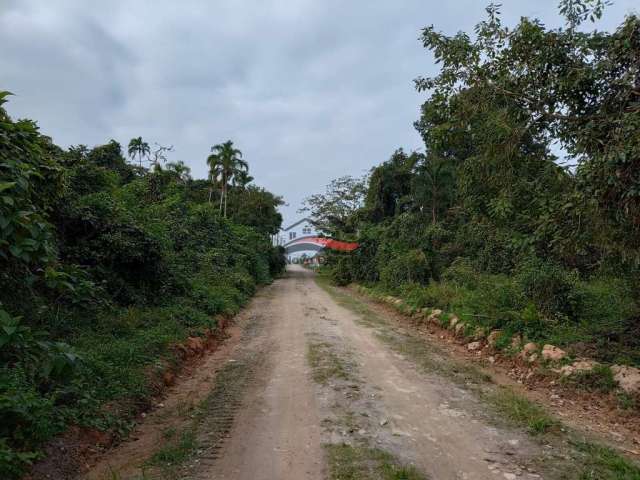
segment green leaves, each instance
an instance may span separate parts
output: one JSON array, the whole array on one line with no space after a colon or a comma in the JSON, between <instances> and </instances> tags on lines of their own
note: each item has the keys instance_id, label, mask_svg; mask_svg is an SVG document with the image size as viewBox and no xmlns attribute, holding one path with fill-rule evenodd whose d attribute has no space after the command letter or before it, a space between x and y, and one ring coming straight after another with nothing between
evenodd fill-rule
<instances>
[{"instance_id":1,"label":"green leaves","mask_svg":"<svg viewBox=\"0 0 640 480\"><path fill-rule=\"evenodd\" d=\"M44 332L35 332L28 326L24 325L19 317L13 317L4 310L0 308L0 361L7 362L14 365L20 365L34 380L39 386L48 385L53 382L65 382L71 379L80 360L79 356L66 343L47 340L48 335Z\"/></svg>"},{"instance_id":2,"label":"green leaves","mask_svg":"<svg viewBox=\"0 0 640 480\"><path fill-rule=\"evenodd\" d=\"M11 92L7 91L0 91L0 119L1 121L5 115L6 117L6 114L1 106L8 101L6 97L13 95Z\"/></svg>"},{"instance_id":3,"label":"green leaves","mask_svg":"<svg viewBox=\"0 0 640 480\"><path fill-rule=\"evenodd\" d=\"M602 17L605 7L613 4L612 0L561 0L559 4L559 12L566 18L568 27L572 29L578 26L588 19L593 22Z\"/></svg>"},{"instance_id":4,"label":"green leaves","mask_svg":"<svg viewBox=\"0 0 640 480\"><path fill-rule=\"evenodd\" d=\"M351 221L353 216L363 205L366 188L365 183L367 178L356 178L349 176L344 176L331 181L324 193L315 194L305 198L299 213L304 213L308 212L315 223L317 228L328 234L342 238L346 235L353 234L355 229Z\"/></svg>"}]
</instances>

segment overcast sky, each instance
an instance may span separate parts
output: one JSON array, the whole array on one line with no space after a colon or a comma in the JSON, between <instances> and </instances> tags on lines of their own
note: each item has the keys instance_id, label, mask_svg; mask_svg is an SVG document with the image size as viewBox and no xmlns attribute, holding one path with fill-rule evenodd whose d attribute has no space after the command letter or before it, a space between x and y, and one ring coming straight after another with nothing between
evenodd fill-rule
<instances>
[{"instance_id":1,"label":"overcast sky","mask_svg":"<svg viewBox=\"0 0 640 480\"><path fill-rule=\"evenodd\" d=\"M13 117L37 119L42 131L63 147L81 143L93 146L114 138L126 146L130 138L141 135L146 141L176 146L171 159L187 162L196 178L206 176L205 160L211 145L231 138L247 159L257 183L284 197L288 205L282 209L286 223L297 220L301 199L322 189L333 178L348 174L359 175L388 158L396 148L419 149L422 143L412 126L425 95L414 92L412 79L438 71L429 54L418 41L421 28L432 24L444 32L470 31L483 16L487 2L479 0L232 0L172 1L0 0L0 89L14 92L7 109ZM504 22L513 25L520 16L538 17L548 25L560 25L555 0L503 0ZM596 27L610 30L638 6L637 0L617 0Z\"/></svg>"}]
</instances>

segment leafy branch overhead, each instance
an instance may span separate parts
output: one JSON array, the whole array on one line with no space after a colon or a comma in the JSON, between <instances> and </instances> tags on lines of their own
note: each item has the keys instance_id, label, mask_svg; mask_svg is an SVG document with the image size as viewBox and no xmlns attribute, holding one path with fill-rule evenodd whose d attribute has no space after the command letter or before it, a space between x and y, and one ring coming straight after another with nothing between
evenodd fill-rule
<instances>
[{"instance_id":1,"label":"leafy branch overhead","mask_svg":"<svg viewBox=\"0 0 640 480\"><path fill-rule=\"evenodd\" d=\"M366 178L354 178L350 176L344 176L332 181L326 188L325 193L315 194L305 199L299 213L309 213L319 229L329 234L348 233L353 233L353 228L350 223L352 215L362 206L366 190Z\"/></svg>"}]
</instances>

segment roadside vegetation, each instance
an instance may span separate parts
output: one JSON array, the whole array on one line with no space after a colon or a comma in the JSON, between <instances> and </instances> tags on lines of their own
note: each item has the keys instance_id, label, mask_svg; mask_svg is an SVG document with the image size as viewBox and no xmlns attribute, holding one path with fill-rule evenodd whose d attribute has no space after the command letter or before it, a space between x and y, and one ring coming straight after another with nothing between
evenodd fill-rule
<instances>
[{"instance_id":1,"label":"roadside vegetation","mask_svg":"<svg viewBox=\"0 0 640 480\"><path fill-rule=\"evenodd\" d=\"M523 430L552 453L550 457L544 455L537 459L538 468L545 472L545 477L578 480L600 479L605 480L640 480L640 468L615 450L599 443L579 432L568 427L560 420L552 415L541 405L530 400L512 387L496 384L491 377L479 370L475 365L460 361L439 348L437 344L425 342L420 336L403 328L397 328L376 311L367 301L352 291L330 285L326 271L316 277L319 284L342 306L351 310L361 318L361 324L376 330L377 337L396 351L409 359L426 372L435 373L452 380L461 387L474 394L485 406L490 419L500 426L505 425ZM377 479L357 459L369 455L376 459L377 450L359 450L363 446L331 445L335 449L330 452L330 464L333 472L354 475L346 478L366 478L367 473ZM367 463L371 469L376 464L374 459ZM405 476L416 473L412 470ZM414 478L409 476L400 478Z\"/></svg>"},{"instance_id":2,"label":"roadside vegetation","mask_svg":"<svg viewBox=\"0 0 640 480\"><path fill-rule=\"evenodd\" d=\"M343 443L325 445L328 453L329 469L329 479L334 480L423 480L427 478L414 467L401 465L394 456L378 448Z\"/></svg>"},{"instance_id":3,"label":"roadside vegetation","mask_svg":"<svg viewBox=\"0 0 640 480\"><path fill-rule=\"evenodd\" d=\"M207 162L210 167L209 179L193 179L186 164L169 160L173 147L151 146L138 136L128 144L129 161L125 158L121 145L114 141L91 148L81 145L64 149L57 146L29 120L13 120L5 109L10 93L0 91L0 478L17 478L39 457L46 442L72 425L104 431L115 437L126 433L135 414L148 408L150 397L161 390L163 373L177 366L180 351L171 347L189 337L216 334L219 318L236 313L261 284L267 283L283 269L283 253L271 246L270 235L278 231L282 219L277 211L280 198L252 184L245 161L230 141L213 147Z\"/></svg>"},{"instance_id":4,"label":"roadside vegetation","mask_svg":"<svg viewBox=\"0 0 640 480\"><path fill-rule=\"evenodd\" d=\"M501 330L501 347L509 347L511 338L559 346L575 357L588 357L606 364L640 365L639 299L637 286L640 275L640 163L640 18L630 14L614 32L589 31L589 18L602 16L605 1L561 1L561 13L567 21L563 28L549 28L536 19L523 18L514 26L503 25L498 5L491 5L473 33L448 36L429 26L422 31L422 42L441 67L436 77L415 79L416 89L429 95L415 124L424 141L424 153L399 150L361 180L342 176L324 192L309 198L306 207L321 229L337 238L359 242L361 248L350 254L331 253L326 267L335 283L343 285L357 281L381 296L390 295L400 298L415 311L426 308L455 313L471 332L479 327L484 331ZM607 388L607 378L592 381L594 389Z\"/></svg>"}]
</instances>

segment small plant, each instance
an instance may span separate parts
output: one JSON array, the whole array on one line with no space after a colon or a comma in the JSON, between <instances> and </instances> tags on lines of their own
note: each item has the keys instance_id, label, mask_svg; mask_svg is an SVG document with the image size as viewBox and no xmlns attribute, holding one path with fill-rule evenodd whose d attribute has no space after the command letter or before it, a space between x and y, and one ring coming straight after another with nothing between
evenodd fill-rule
<instances>
[{"instance_id":1,"label":"small plant","mask_svg":"<svg viewBox=\"0 0 640 480\"><path fill-rule=\"evenodd\" d=\"M618 407L623 410L634 410L638 408L638 401L636 397L625 392L620 392L616 394L616 399Z\"/></svg>"},{"instance_id":2,"label":"small plant","mask_svg":"<svg viewBox=\"0 0 640 480\"><path fill-rule=\"evenodd\" d=\"M506 419L518 425L525 427L532 435L538 435L546 433L558 425L557 421L552 418L546 413L542 407L517 394L512 389L502 388L488 398L488 399Z\"/></svg>"},{"instance_id":3,"label":"small plant","mask_svg":"<svg viewBox=\"0 0 640 480\"><path fill-rule=\"evenodd\" d=\"M47 340L48 334L44 332L35 332L29 327L21 323L20 317L14 317L4 310L0 309L0 361L6 362L10 365L22 365L27 372L36 380L41 387L47 386L53 382L64 382L71 378L80 359L69 346L62 342L54 342Z\"/></svg>"},{"instance_id":4,"label":"small plant","mask_svg":"<svg viewBox=\"0 0 640 480\"><path fill-rule=\"evenodd\" d=\"M583 441L573 442L573 445L580 457L581 464L578 468L579 472L579 480L640 480L640 469L610 448Z\"/></svg>"},{"instance_id":5,"label":"small plant","mask_svg":"<svg viewBox=\"0 0 640 480\"><path fill-rule=\"evenodd\" d=\"M580 389L592 392L597 392L608 393L613 391L619 386L609 366L597 364L590 370L578 371L567 377L563 377L562 382Z\"/></svg>"},{"instance_id":6,"label":"small plant","mask_svg":"<svg viewBox=\"0 0 640 480\"><path fill-rule=\"evenodd\" d=\"M155 453L151 460L151 464L162 465L178 465L185 461L197 447L196 431L191 428L186 428L178 435L174 434L168 439L168 443Z\"/></svg>"}]
</instances>

